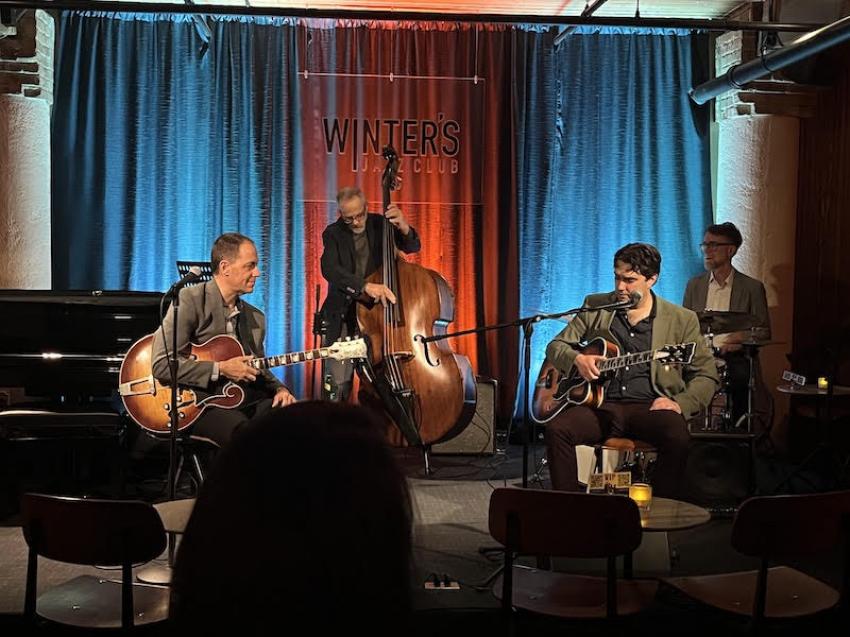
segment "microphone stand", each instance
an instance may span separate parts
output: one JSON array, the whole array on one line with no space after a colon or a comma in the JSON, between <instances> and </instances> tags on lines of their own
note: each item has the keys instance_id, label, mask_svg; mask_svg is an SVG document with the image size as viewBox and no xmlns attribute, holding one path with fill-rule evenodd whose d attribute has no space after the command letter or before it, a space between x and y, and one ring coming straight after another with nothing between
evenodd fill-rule
<instances>
[{"instance_id":1,"label":"microphone stand","mask_svg":"<svg viewBox=\"0 0 850 637\"><path fill-rule=\"evenodd\" d=\"M326 333L324 319L320 307L321 287L318 283L315 288L315 311L313 315L313 350L317 349L321 344L319 340ZM312 396L313 400L317 400L321 399L322 385L324 381L325 360L320 361L314 361L312 367Z\"/></svg>"},{"instance_id":2,"label":"microphone stand","mask_svg":"<svg viewBox=\"0 0 850 637\"><path fill-rule=\"evenodd\" d=\"M513 327L522 327L523 335L523 386L525 391L523 401L523 427L525 431L523 438L523 466L522 487L527 489L528 481L528 465L529 445L536 435L536 424L530 419L529 398L530 383L531 341L535 324L541 321L560 318L585 312L607 309L620 309L633 306L635 302L631 301L618 302L595 307L576 308L561 312L545 314L537 314L503 323L495 324L427 337L416 335L413 340L423 343L424 347L426 360L430 365L435 366L429 356L428 344L450 338ZM519 390L519 378L516 386Z\"/></svg>"},{"instance_id":3,"label":"microphone stand","mask_svg":"<svg viewBox=\"0 0 850 637\"><path fill-rule=\"evenodd\" d=\"M169 471L168 482L169 500L174 501L176 497L176 474L178 430L179 423L178 402L179 387L178 382L178 360L177 343L179 296L179 289L172 294L173 319L172 324L172 333L171 354L169 358L169 366L171 382L170 423ZM173 549L170 541L169 546L169 557L170 563Z\"/></svg>"},{"instance_id":4,"label":"microphone stand","mask_svg":"<svg viewBox=\"0 0 850 637\"><path fill-rule=\"evenodd\" d=\"M165 294L171 296L173 309L172 339L170 354L168 360L172 391L169 410L170 421L169 442L168 499L172 503L176 500L177 449L179 420L178 405L179 388L178 383L177 325L179 304L179 289L171 290ZM148 584L169 586L171 581L171 570L174 563L175 549L175 538L174 533L168 532L168 560L166 566L151 566L140 571L137 575L138 581Z\"/></svg>"}]
</instances>

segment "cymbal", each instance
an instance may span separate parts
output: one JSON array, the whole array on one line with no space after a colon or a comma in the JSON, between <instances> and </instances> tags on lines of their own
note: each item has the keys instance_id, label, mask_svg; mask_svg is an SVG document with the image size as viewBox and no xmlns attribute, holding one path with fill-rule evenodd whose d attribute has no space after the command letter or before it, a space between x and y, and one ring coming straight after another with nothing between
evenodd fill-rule
<instances>
[{"instance_id":1,"label":"cymbal","mask_svg":"<svg viewBox=\"0 0 850 637\"><path fill-rule=\"evenodd\" d=\"M730 311L717 311L709 310L696 313L701 327L706 332L711 332L716 334L747 330L757 325L759 321L757 317L746 312Z\"/></svg>"},{"instance_id":2,"label":"cymbal","mask_svg":"<svg viewBox=\"0 0 850 637\"><path fill-rule=\"evenodd\" d=\"M739 345L745 346L756 347L760 347L772 345L777 345L788 344L783 341L759 340L755 339L750 339L745 341L740 342Z\"/></svg>"}]
</instances>

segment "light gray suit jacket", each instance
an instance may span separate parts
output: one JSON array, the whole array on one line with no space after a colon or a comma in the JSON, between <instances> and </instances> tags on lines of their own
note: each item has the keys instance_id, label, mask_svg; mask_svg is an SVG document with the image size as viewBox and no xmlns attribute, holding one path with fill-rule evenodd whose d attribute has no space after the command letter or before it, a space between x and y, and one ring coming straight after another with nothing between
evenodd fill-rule
<instances>
[{"instance_id":1,"label":"light gray suit jacket","mask_svg":"<svg viewBox=\"0 0 850 637\"><path fill-rule=\"evenodd\" d=\"M226 334L226 318L222 295L214 279L201 285L183 288L180 292L178 319L177 347L179 356L178 375L180 384L205 389L210 386L214 365L212 361L197 361L189 357L192 343L201 344L215 336ZM239 303L240 315L239 320L241 338L248 354L264 358L265 316L259 309L240 299ZM153 374L160 382L171 383L165 344L172 344L173 306L168 310L163 323L164 328L156 331L152 349L152 362ZM268 370L262 370L256 379L257 387L266 390L272 395L284 385Z\"/></svg>"},{"instance_id":2,"label":"light gray suit jacket","mask_svg":"<svg viewBox=\"0 0 850 637\"><path fill-rule=\"evenodd\" d=\"M758 322L755 326L758 330L756 337L763 339L769 339L771 335L770 321L764 285L760 281L748 276L733 268L734 272L729 311L748 312L758 318ZM684 295L683 306L697 312L704 312L709 283L710 273L706 272L689 280Z\"/></svg>"}]
</instances>

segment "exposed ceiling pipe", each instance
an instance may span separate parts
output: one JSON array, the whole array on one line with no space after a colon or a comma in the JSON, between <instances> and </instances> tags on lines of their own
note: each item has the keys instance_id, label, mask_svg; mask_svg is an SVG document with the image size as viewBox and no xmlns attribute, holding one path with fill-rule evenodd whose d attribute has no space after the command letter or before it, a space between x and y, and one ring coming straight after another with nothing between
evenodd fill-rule
<instances>
[{"instance_id":1,"label":"exposed ceiling pipe","mask_svg":"<svg viewBox=\"0 0 850 637\"><path fill-rule=\"evenodd\" d=\"M581 14L581 17L585 18L591 16L609 0L596 0L590 5L586 5Z\"/></svg>"},{"instance_id":2,"label":"exposed ceiling pipe","mask_svg":"<svg viewBox=\"0 0 850 637\"><path fill-rule=\"evenodd\" d=\"M842 42L850 38L850 16L849 16L803 36L790 45L745 63L733 66L723 75L691 89L688 93L694 102L701 105L721 94L734 88L741 88L746 84L795 63Z\"/></svg>"},{"instance_id":3,"label":"exposed ceiling pipe","mask_svg":"<svg viewBox=\"0 0 850 637\"><path fill-rule=\"evenodd\" d=\"M809 32L822 24L749 22L729 20L657 18L596 17L535 15L419 12L415 11L392 11L332 9L333 10L286 7L203 4L198 3L191 5L182 4L88 0L53 0L49 2L33 0L0 0L0 6L27 9L57 10L76 10L133 13L185 13L219 15L245 15L274 16L313 19L386 20L403 21L515 24L534 24L576 26L599 26L657 28L675 28L725 32L735 31Z\"/></svg>"}]
</instances>

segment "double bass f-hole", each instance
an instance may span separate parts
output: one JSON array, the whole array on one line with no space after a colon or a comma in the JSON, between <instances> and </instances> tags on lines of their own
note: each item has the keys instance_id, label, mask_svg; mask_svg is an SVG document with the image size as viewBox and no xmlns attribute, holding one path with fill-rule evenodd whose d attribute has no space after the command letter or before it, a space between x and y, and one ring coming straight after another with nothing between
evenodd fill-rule
<instances>
[{"instance_id":1,"label":"double bass f-hole","mask_svg":"<svg viewBox=\"0 0 850 637\"><path fill-rule=\"evenodd\" d=\"M422 345L424 357L429 366L434 367L438 367L441 361L439 359L435 362L431 359L428 345L430 344L425 339L425 337L420 334L416 334L414 337L414 341L418 342Z\"/></svg>"}]
</instances>

